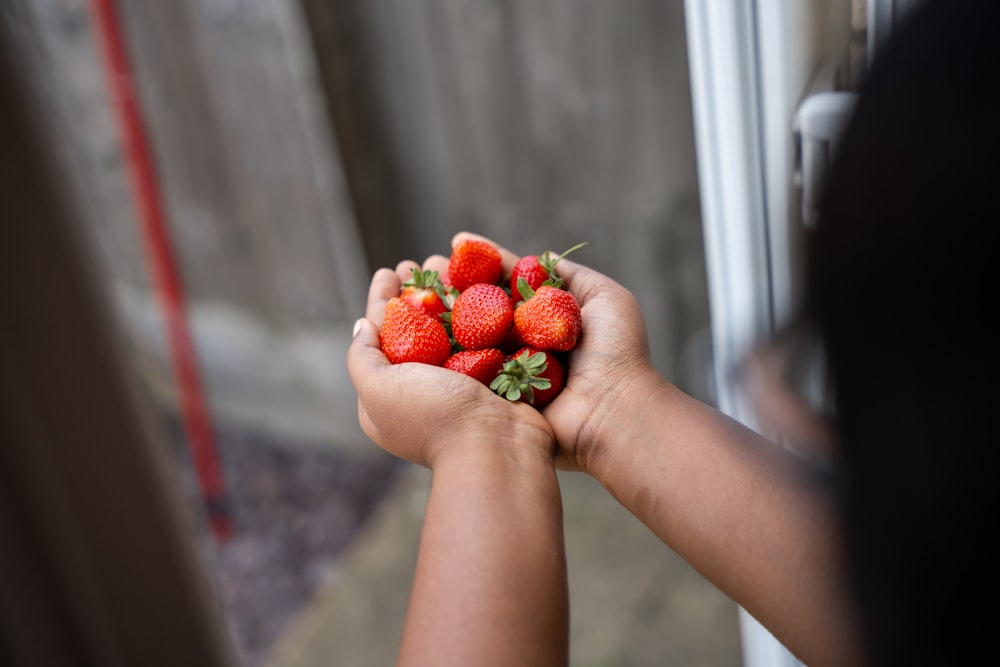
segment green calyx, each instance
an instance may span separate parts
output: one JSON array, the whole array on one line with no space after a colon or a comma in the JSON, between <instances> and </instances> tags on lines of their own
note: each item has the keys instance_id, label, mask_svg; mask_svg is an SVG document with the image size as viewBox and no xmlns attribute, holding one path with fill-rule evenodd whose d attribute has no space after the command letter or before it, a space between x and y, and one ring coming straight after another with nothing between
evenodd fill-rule
<instances>
[{"instance_id":1,"label":"green calyx","mask_svg":"<svg viewBox=\"0 0 1000 667\"><path fill-rule=\"evenodd\" d=\"M547 368L546 354L542 352L531 353L526 351L517 357L505 363L501 372L490 384L490 389L511 401L519 401L522 397L529 403L534 403L534 391L548 389L552 386L549 380L540 376Z\"/></svg>"},{"instance_id":2,"label":"green calyx","mask_svg":"<svg viewBox=\"0 0 1000 667\"><path fill-rule=\"evenodd\" d=\"M587 245L587 242L583 242L572 247L558 255L554 255L553 251L547 250L538 257L539 265L550 275L550 280L546 280L543 284L550 284L555 287L560 288L563 282L556 272L555 268L559 261L571 253Z\"/></svg>"},{"instance_id":3,"label":"green calyx","mask_svg":"<svg viewBox=\"0 0 1000 667\"><path fill-rule=\"evenodd\" d=\"M532 289L526 279L522 277L519 277L517 287L521 298L526 301L530 299L535 295L536 291ZM548 286L558 289L562 289L562 283L561 279L552 280L547 278L539 287Z\"/></svg>"},{"instance_id":4,"label":"green calyx","mask_svg":"<svg viewBox=\"0 0 1000 667\"><path fill-rule=\"evenodd\" d=\"M452 355L465 349L455 340L453 330L453 313L449 310L438 315L439 320L443 324L451 344L451 349Z\"/></svg>"},{"instance_id":5,"label":"green calyx","mask_svg":"<svg viewBox=\"0 0 1000 667\"><path fill-rule=\"evenodd\" d=\"M440 279L439 272L430 270L422 270L418 267L412 267L412 279L403 284L403 287L413 287L416 289L431 289L436 293L446 307L450 310L454 302L455 292L454 288L446 287Z\"/></svg>"},{"instance_id":6,"label":"green calyx","mask_svg":"<svg viewBox=\"0 0 1000 667\"><path fill-rule=\"evenodd\" d=\"M547 250L538 256L538 263L546 272L550 276L539 286L551 286L555 288L562 288L563 282L556 272L555 268L557 263L562 259L571 253L587 245L587 242L583 242L572 247L559 255L555 255L552 251ZM523 277L519 277L517 283L516 288L518 293L523 300L528 300L534 295L534 291Z\"/></svg>"},{"instance_id":7,"label":"green calyx","mask_svg":"<svg viewBox=\"0 0 1000 667\"><path fill-rule=\"evenodd\" d=\"M533 297L535 292L530 286L527 280L523 277L519 277L517 283L518 292L523 300L526 301ZM551 281L544 281L547 283Z\"/></svg>"}]
</instances>

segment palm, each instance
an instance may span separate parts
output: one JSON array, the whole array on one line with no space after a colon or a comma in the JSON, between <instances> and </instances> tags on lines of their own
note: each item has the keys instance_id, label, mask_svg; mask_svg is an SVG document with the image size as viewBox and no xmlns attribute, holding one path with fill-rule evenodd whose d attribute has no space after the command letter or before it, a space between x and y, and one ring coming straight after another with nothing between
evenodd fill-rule
<instances>
[{"instance_id":1,"label":"palm","mask_svg":"<svg viewBox=\"0 0 1000 667\"><path fill-rule=\"evenodd\" d=\"M381 366L377 371L379 390L396 400L376 400L368 391L360 409L362 425L371 438L394 455L422 465L429 465L437 453L436 446L462 440L471 446L478 446L484 432L499 435L509 430L511 424L522 424L528 428L549 434L546 440L551 440L551 428L543 416L528 405L504 400L474 379L453 371L418 363Z\"/></svg>"},{"instance_id":2,"label":"palm","mask_svg":"<svg viewBox=\"0 0 1000 667\"><path fill-rule=\"evenodd\" d=\"M489 389L470 385L469 378L446 378L444 369L420 369L420 372L433 372L448 388L441 396L440 412L463 424L468 416L471 420L518 419L513 423L525 426L530 430L541 429L556 440L555 459L559 467L568 470L586 470L588 457L595 446L595 424L613 419L619 414L627 417L629 411L615 406L628 404L628 385L635 376L653 373L644 321L636 300L628 290L601 274L569 260L561 260L557 270L581 305L583 320L583 332L577 348L571 353L566 384L559 396L541 414L525 404L479 400ZM398 281L388 272L377 274L369 298L369 317L376 323L380 322L379 306L390 297L417 264L403 261L397 268ZM520 256L498 245L506 274L510 274ZM444 256L431 256L424 263L423 268L444 272L449 264ZM470 237L494 243L483 237L463 232L453 238L453 245Z\"/></svg>"},{"instance_id":3,"label":"palm","mask_svg":"<svg viewBox=\"0 0 1000 667\"><path fill-rule=\"evenodd\" d=\"M549 443L551 448L552 429L539 412L526 404L509 402L492 393L486 386L467 376L442 368L420 363L391 364L379 348L378 331L366 328L359 335L349 354L348 368L359 397L359 420L365 433L392 454L422 465L430 465L439 444L463 441L473 447L485 437L513 438L523 434L522 439ZM411 274L414 262L401 262L394 271L383 269L375 273L370 286L366 318L376 326L381 326L387 301L399 293L403 279ZM443 257L428 258L428 265L439 268ZM512 424L525 429L517 434L510 434Z\"/></svg>"},{"instance_id":4,"label":"palm","mask_svg":"<svg viewBox=\"0 0 1000 667\"><path fill-rule=\"evenodd\" d=\"M569 372L565 388L544 413L552 426L556 439L556 459L558 467L569 470L586 470L587 457L594 446L592 428L596 421L605 420L610 416L605 414L615 403L614 398L635 374L651 367L645 327L639 307L633 296L622 286L594 271L567 262L562 272L572 293L580 301L583 318L583 334L577 347L570 355Z\"/></svg>"}]
</instances>

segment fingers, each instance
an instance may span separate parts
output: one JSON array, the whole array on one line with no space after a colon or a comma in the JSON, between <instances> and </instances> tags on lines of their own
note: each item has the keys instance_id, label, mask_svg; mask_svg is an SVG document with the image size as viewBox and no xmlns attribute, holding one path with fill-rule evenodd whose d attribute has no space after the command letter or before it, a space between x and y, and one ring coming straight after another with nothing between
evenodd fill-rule
<instances>
[{"instance_id":1,"label":"fingers","mask_svg":"<svg viewBox=\"0 0 1000 667\"><path fill-rule=\"evenodd\" d=\"M462 241L472 239L486 242L495 247L499 251L501 256L504 274L509 275L512 271L514 266L520 258L520 256L510 251L488 238L469 232L459 232L452 238L452 248Z\"/></svg>"},{"instance_id":2,"label":"fingers","mask_svg":"<svg viewBox=\"0 0 1000 667\"><path fill-rule=\"evenodd\" d=\"M568 259L561 259L558 264L556 269L566 288L575 296L582 306L596 293L603 287L618 287L617 283L598 272L583 265L574 262Z\"/></svg>"},{"instance_id":3,"label":"fingers","mask_svg":"<svg viewBox=\"0 0 1000 667\"><path fill-rule=\"evenodd\" d=\"M384 317L384 307L389 298L397 296L403 283L412 279L413 268L436 271L443 276L447 273L449 259L442 255L431 255L424 262L422 266L411 260L401 261L393 270L385 268L375 272L370 287L366 317L380 327ZM568 288L583 303L595 290L599 290L602 284L616 284L610 279L595 271L568 259L561 259L556 269ZM488 238L474 233L462 231L456 234L452 240L452 248L462 241L472 239L486 242L494 246L500 252L505 276L509 276L520 256L496 243Z\"/></svg>"},{"instance_id":4,"label":"fingers","mask_svg":"<svg viewBox=\"0 0 1000 667\"><path fill-rule=\"evenodd\" d=\"M382 382L380 378L384 370L391 365L380 349L378 328L366 318L361 318L354 324L354 338L349 348L346 361L349 376L358 394L358 416L363 432L374 441L378 442L378 429L369 415L365 403L366 399L378 402L377 392Z\"/></svg>"},{"instance_id":5,"label":"fingers","mask_svg":"<svg viewBox=\"0 0 1000 667\"><path fill-rule=\"evenodd\" d=\"M349 376L359 395L363 395L366 382L383 367L390 364L380 349L378 328L367 318L361 318L354 324L354 337L348 350L346 362Z\"/></svg>"},{"instance_id":6,"label":"fingers","mask_svg":"<svg viewBox=\"0 0 1000 667\"><path fill-rule=\"evenodd\" d=\"M447 272L449 259L441 255L432 255L424 261L422 266L411 260L405 260L400 262L396 267L395 271L402 284L411 280L413 276L412 272L415 267L422 270L437 271L439 275L443 275Z\"/></svg>"},{"instance_id":7,"label":"fingers","mask_svg":"<svg viewBox=\"0 0 1000 667\"><path fill-rule=\"evenodd\" d=\"M401 285L401 281L397 272L387 268L381 268L373 276L369 290L365 317L380 328L384 319L385 305L389 299L399 295Z\"/></svg>"},{"instance_id":8,"label":"fingers","mask_svg":"<svg viewBox=\"0 0 1000 667\"><path fill-rule=\"evenodd\" d=\"M432 255L426 259L423 265L423 269L426 270L436 271L442 276L447 273L449 259L441 255Z\"/></svg>"},{"instance_id":9,"label":"fingers","mask_svg":"<svg viewBox=\"0 0 1000 667\"><path fill-rule=\"evenodd\" d=\"M354 324L354 338L348 350L347 360L348 364L348 371L354 381L356 375L355 371L362 371L361 365L373 366L382 366L389 365L388 359L381 353L378 328L368 318L361 318Z\"/></svg>"},{"instance_id":10,"label":"fingers","mask_svg":"<svg viewBox=\"0 0 1000 667\"><path fill-rule=\"evenodd\" d=\"M417 263L411 260L403 260L397 264L395 271L400 280L401 285L413 279L413 269L415 268L419 269L420 267Z\"/></svg>"}]
</instances>

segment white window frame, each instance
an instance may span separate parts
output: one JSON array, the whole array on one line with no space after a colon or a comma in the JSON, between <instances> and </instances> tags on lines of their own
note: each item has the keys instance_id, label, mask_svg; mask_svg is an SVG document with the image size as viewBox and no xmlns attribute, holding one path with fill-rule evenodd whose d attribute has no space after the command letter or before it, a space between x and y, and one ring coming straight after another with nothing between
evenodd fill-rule
<instances>
[{"instance_id":1,"label":"white window frame","mask_svg":"<svg viewBox=\"0 0 1000 667\"><path fill-rule=\"evenodd\" d=\"M760 427L746 399L734 387L730 375L753 345L771 336L794 313L801 273L800 249L801 217L795 180L795 146L793 129L795 110L831 58L836 58L849 39L849 1L839 0L685 0L685 10L707 270L718 405L723 412L757 431ZM741 608L740 623L744 662L748 667L772 667L802 664L762 626Z\"/></svg>"}]
</instances>

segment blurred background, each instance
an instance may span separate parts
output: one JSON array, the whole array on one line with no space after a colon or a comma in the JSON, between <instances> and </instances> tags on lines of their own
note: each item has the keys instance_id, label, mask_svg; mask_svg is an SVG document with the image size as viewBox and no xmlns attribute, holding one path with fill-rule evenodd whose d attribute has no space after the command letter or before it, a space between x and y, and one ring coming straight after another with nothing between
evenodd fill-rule
<instances>
[{"instance_id":1,"label":"blurred background","mask_svg":"<svg viewBox=\"0 0 1000 667\"><path fill-rule=\"evenodd\" d=\"M120 0L116 14L130 63L133 90L149 140L169 236L186 303L184 319L193 337L233 534L217 541L204 529L196 533L243 663L250 665L391 665L405 609L429 478L425 471L394 460L368 441L357 426L354 395L343 363L353 321L362 314L369 275L377 267L448 251L455 231L474 230L524 255L589 242L573 257L620 281L637 296L646 314L655 365L666 377L708 403L713 401L709 318L682 0ZM86 233L128 344L128 357L156 409L193 514L203 513L183 420L184 393L176 379L147 238L137 219L137 201L111 100L100 32L88 0L7 0L0 10L42 100ZM574 665L740 664L737 608L653 537L589 478L562 474L572 604L571 649Z\"/></svg>"}]
</instances>

